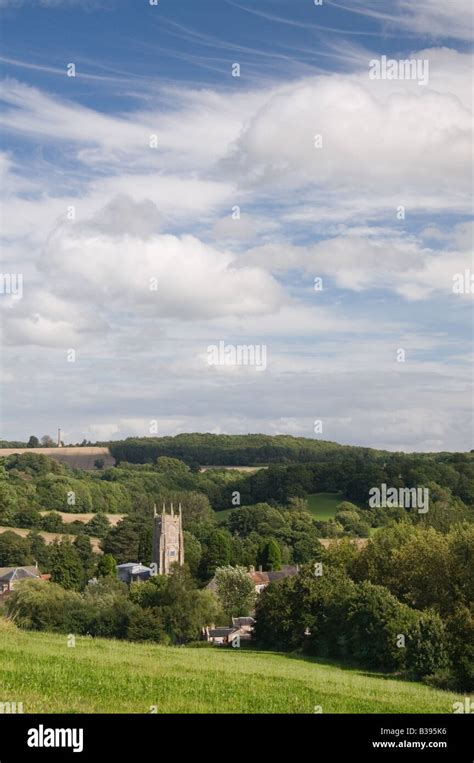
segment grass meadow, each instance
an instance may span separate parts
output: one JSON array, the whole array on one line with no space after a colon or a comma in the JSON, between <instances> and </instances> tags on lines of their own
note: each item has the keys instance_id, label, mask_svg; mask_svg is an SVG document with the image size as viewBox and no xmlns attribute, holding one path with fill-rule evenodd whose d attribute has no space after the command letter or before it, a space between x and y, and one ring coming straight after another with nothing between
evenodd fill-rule
<instances>
[{"instance_id":1,"label":"grass meadow","mask_svg":"<svg viewBox=\"0 0 474 763\"><path fill-rule=\"evenodd\" d=\"M334 517L338 505L345 500L343 494L341 493L320 492L320 493L311 494L307 496L308 506L310 512L316 520L325 521Z\"/></svg>"},{"instance_id":2,"label":"grass meadow","mask_svg":"<svg viewBox=\"0 0 474 763\"><path fill-rule=\"evenodd\" d=\"M172 647L84 637L77 637L75 647L67 647L68 635L22 631L0 616L0 702L23 702L24 713L150 713L154 707L158 713L314 713L317 705L326 713L451 713L453 702L463 699L454 694L433 689L417 683L407 682L294 656L247 649Z\"/></svg>"}]
</instances>

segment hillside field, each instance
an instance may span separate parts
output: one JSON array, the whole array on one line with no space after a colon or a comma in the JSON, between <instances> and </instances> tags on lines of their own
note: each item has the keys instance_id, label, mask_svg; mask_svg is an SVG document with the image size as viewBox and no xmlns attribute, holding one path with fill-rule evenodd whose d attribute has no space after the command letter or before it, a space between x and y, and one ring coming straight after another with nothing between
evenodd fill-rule
<instances>
[{"instance_id":1,"label":"hillside field","mask_svg":"<svg viewBox=\"0 0 474 763\"><path fill-rule=\"evenodd\" d=\"M338 505L345 500L343 494L338 492L339 493L319 492L307 496L308 505L310 513L318 520L325 521L334 517Z\"/></svg>"},{"instance_id":2,"label":"hillside field","mask_svg":"<svg viewBox=\"0 0 474 763\"><path fill-rule=\"evenodd\" d=\"M338 505L345 500L343 493L320 492L306 496L309 511L316 520L325 521L334 517ZM223 521L227 519L231 512L238 510L238 507L222 510L216 513L217 519Z\"/></svg>"},{"instance_id":3,"label":"hillside field","mask_svg":"<svg viewBox=\"0 0 474 763\"><path fill-rule=\"evenodd\" d=\"M58 540L60 541L65 539L73 542L77 536L60 533L51 532L40 530L39 529L38 534L43 537L44 541L48 545ZM25 528L5 526L0 526L0 534L8 532L12 532L25 539L33 530L33 528ZM89 536L93 552L102 555L102 551L100 547L100 539L94 536Z\"/></svg>"},{"instance_id":4,"label":"hillside field","mask_svg":"<svg viewBox=\"0 0 474 763\"><path fill-rule=\"evenodd\" d=\"M433 689L416 683L406 682L288 655L255 651L250 649L173 647L77 637L75 647L67 647L67 635L21 631L0 616L0 702L23 702L25 713L150 713L155 706L158 713L315 713L315 706L321 706L323 713L451 713L453 702L463 699L454 694Z\"/></svg>"}]
</instances>

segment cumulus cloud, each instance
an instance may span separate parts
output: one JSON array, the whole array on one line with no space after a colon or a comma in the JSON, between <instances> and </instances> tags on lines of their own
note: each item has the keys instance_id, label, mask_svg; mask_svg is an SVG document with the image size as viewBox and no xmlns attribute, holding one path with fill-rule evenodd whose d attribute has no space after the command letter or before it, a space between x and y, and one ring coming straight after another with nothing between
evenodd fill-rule
<instances>
[{"instance_id":1,"label":"cumulus cloud","mask_svg":"<svg viewBox=\"0 0 474 763\"><path fill-rule=\"evenodd\" d=\"M429 87L423 87L413 81L369 80L367 70L362 74L313 77L281 88L270 95L247 123L224 163L226 167L240 173L241 183L272 184L287 186L312 185L317 188L342 189L353 187L356 193L426 192L436 187L438 194L455 189L458 194L469 194L471 182L468 160L472 136L470 104L466 89L445 75L437 77L435 72ZM466 86L470 80L467 56L440 56L434 51L433 62L441 58ZM414 55L421 57L431 55L429 50Z\"/></svg>"},{"instance_id":2,"label":"cumulus cloud","mask_svg":"<svg viewBox=\"0 0 474 763\"><path fill-rule=\"evenodd\" d=\"M233 315L262 315L276 310L283 298L277 282L262 269L254 266L236 268L232 254L204 243L192 235L151 234L157 211L153 204L141 205L135 219L133 233L123 224L128 216L135 216L136 206L130 199L120 197L113 201L93 220L83 224L61 224L50 236L39 262L39 267L51 284L54 291L64 298L72 294L75 299L102 305L104 309L133 308L138 312L145 311L156 316L175 317L185 320Z\"/></svg>"}]
</instances>

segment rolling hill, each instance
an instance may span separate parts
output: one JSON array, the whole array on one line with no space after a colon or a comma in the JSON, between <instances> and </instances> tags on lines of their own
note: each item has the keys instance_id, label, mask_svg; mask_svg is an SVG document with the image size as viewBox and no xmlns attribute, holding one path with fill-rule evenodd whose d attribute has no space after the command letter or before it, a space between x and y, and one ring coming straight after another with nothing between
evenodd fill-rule
<instances>
[{"instance_id":1,"label":"rolling hill","mask_svg":"<svg viewBox=\"0 0 474 763\"><path fill-rule=\"evenodd\" d=\"M23 703L25 713L150 713L314 713L317 706L325 713L451 713L453 703L463 698L418 684L294 656L249 649L174 647L77 637L75 647L68 647L68 635L22 631L0 617L0 685L4 696Z\"/></svg>"}]
</instances>

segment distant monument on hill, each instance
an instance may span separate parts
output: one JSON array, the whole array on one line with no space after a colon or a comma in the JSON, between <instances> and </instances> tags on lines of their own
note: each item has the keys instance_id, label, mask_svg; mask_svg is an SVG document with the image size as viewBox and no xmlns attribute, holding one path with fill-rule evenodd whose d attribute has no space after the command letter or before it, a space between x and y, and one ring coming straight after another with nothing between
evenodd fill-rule
<instances>
[{"instance_id":1,"label":"distant monument on hill","mask_svg":"<svg viewBox=\"0 0 474 763\"><path fill-rule=\"evenodd\" d=\"M184 564L184 544L182 524L182 509L180 503L178 514L174 514L173 505L171 502L171 514L166 513L165 504L163 507L162 513L158 515L155 504L154 509L154 520L152 554L152 561L156 566L156 570L158 574L169 574L172 563Z\"/></svg>"}]
</instances>

